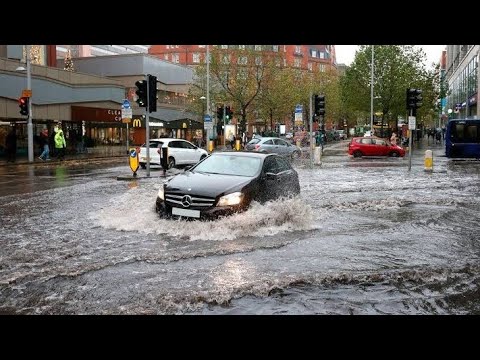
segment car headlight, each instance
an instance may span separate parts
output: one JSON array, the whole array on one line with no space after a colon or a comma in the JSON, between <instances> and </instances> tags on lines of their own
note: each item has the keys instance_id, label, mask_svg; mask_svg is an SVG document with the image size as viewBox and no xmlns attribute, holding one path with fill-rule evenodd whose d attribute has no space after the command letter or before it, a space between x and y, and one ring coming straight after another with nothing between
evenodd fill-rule
<instances>
[{"instance_id":1,"label":"car headlight","mask_svg":"<svg viewBox=\"0 0 480 360\"><path fill-rule=\"evenodd\" d=\"M163 200L164 200L164 185L163 185L159 188L158 193L159 194L157 194L160 199Z\"/></svg>"},{"instance_id":2,"label":"car headlight","mask_svg":"<svg viewBox=\"0 0 480 360\"><path fill-rule=\"evenodd\" d=\"M228 206L240 204L242 200L244 195L240 192L236 192L226 195L222 196L219 200L217 206Z\"/></svg>"}]
</instances>

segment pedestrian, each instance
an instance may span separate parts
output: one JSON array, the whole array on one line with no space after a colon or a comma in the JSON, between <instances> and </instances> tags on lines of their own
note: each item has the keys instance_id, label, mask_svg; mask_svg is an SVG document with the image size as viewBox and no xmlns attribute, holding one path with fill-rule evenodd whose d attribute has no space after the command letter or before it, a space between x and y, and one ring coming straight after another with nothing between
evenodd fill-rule
<instances>
[{"instance_id":1,"label":"pedestrian","mask_svg":"<svg viewBox=\"0 0 480 360\"><path fill-rule=\"evenodd\" d=\"M390 138L390 141L392 145L397 145L397 136L395 132L393 132Z\"/></svg>"},{"instance_id":2,"label":"pedestrian","mask_svg":"<svg viewBox=\"0 0 480 360\"><path fill-rule=\"evenodd\" d=\"M233 132L231 132L229 136L229 138L230 144L232 149L234 149L235 141L235 136Z\"/></svg>"},{"instance_id":3,"label":"pedestrian","mask_svg":"<svg viewBox=\"0 0 480 360\"><path fill-rule=\"evenodd\" d=\"M7 159L7 163L10 162L14 163L16 160L17 143L16 134L16 128L17 127L13 126L10 131L7 135L5 141L5 150Z\"/></svg>"},{"instance_id":4,"label":"pedestrian","mask_svg":"<svg viewBox=\"0 0 480 360\"><path fill-rule=\"evenodd\" d=\"M55 143L55 148L57 152L59 161L63 161L64 160L66 145L65 136L64 138L63 130L59 127L55 134L55 139L54 137Z\"/></svg>"},{"instance_id":5,"label":"pedestrian","mask_svg":"<svg viewBox=\"0 0 480 360\"><path fill-rule=\"evenodd\" d=\"M43 151L39 157L42 161L49 160L50 160L49 153L49 137L47 128L44 128L40 134L40 142Z\"/></svg>"}]
</instances>

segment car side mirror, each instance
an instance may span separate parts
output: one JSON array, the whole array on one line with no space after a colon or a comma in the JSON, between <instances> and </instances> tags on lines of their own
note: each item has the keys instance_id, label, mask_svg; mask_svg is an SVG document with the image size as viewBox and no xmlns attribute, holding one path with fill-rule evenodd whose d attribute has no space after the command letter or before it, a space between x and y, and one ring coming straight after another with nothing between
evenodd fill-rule
<instances>
[{"instance_id":1,"label":"car side mirror","mask_svg":"<svg viewBox=\"0 0 480 360\"><path fill-rule=\"evenodd\" d=\"M276 174L270 172L266 172L268 173L265 173L265 178L268 180L276 179Z\"/></svg>"},{"instance_id":2,"label":"car side mirror","mask_svg":"<svg viewBox=\"0 0 480 360\"><path fill-rule=\"evenodd\" d=\"M186 165L184 168L185 171L187 171L191 169L194 165L190 164L191 165Z\"/></svg>"}]
</instances>

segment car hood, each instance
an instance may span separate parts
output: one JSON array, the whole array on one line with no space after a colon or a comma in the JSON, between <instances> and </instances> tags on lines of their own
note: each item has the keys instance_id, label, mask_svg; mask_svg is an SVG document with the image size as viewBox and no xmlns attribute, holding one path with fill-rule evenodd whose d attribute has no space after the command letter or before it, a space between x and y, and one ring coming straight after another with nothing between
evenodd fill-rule
<instances>
[{"instance_id":1,"label":"car hood","mask_svg":"<svg viewBox=\"0 0 480 360\"><path fill-rule=\"evenodd\" d=\"M253 178L240 176L213 174L209 174L197 172L186 171L185 173L179 174L166 183L165 192L182 192L209 197L215 197L221 194L227 194L239 190L252 181Z\"/></svg>"}]
</instances>

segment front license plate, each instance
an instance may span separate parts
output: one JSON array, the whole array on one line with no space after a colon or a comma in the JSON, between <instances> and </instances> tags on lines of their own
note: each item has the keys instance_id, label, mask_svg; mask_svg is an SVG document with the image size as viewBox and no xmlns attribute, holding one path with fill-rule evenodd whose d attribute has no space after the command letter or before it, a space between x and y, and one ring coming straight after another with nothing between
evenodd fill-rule
<instances>
[{"instance_id":1,"label":"front license plate","mask_svg":"<svg viewBox=\"0 0 480 360\"><path fill-rule=\"evenodd\" d=\"M200 218L200 211L198 210L184 209L180 208L172 207L172 215L176 215L183 216L187 217Z\"/></svg>"}]
</instances>

